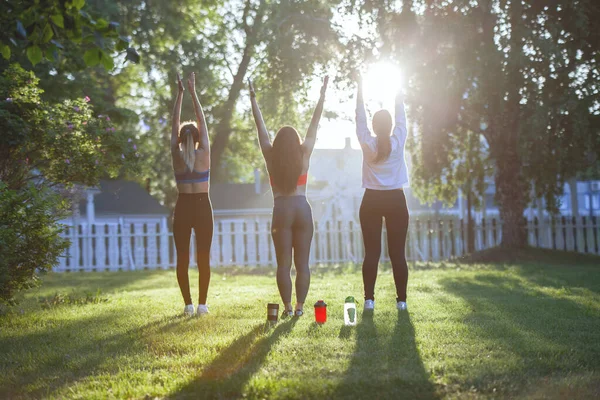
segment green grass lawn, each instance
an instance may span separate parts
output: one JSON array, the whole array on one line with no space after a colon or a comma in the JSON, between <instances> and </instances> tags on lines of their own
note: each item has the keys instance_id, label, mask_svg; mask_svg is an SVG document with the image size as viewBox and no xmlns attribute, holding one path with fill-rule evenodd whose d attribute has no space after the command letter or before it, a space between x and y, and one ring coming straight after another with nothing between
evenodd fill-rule
<instances>
[{"instance_id":1,"label":"green grass lawn","mask_svg":"<svg viewBox=\"0 0 600 400\"><path fill-rule=\"evenodd\" d=\"M538 251L525 262L506 264L457 264L411 265L408 302L410 313L397 313L390 268L381 267L376 289L377 303L374 316L363 315L359 302L359 324L354 327L343 327L343 299L350 294L361 299L362 280L359 266L314 268L307 305L323 298L328 304L328 323L316 327L311 306L302 318L282 321L272 328L265 327L266 304L279 301L273 269L214 269L209 294L210 316L190 319L180 317L183 307L173 271L48 274L41 288L28 292L20 305L0 315L0 398L349 398L356 399L469 398L598 398L600 391L600 259ZM193 293L197 294L197 274L191 273Z\"/></svg>"}]
</instances>

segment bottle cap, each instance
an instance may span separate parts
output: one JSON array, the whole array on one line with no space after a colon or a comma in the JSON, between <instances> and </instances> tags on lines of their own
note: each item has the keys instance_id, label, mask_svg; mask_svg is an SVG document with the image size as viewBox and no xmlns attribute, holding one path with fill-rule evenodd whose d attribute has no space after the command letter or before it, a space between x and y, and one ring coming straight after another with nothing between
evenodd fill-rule
<instances>
[{"instance_id":1,"label":"bottle cap","mask_svg":"<svg viewBox=\"0 0 600 400\"><path fill-rule=\"evenodd\" d=\"M327 305L323 300L319 300L315 303L314 307L326 307Z\"/></svg>"},{"instance_id":2,"label":"bottle cap","mask_svg":"<svg viewBox=\"0 0 600 400\"><path fill-rule=\"evenodd\" d=\"M345 303L355 303L355 298L352 296L348 296L347 298L346 296Z\"/></svg>"}]
</instances>

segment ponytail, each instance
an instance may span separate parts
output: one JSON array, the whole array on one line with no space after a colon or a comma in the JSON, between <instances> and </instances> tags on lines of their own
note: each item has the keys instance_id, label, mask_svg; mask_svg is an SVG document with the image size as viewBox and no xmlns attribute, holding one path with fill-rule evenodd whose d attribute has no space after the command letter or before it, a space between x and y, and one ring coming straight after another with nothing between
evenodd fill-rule
<instances>
[{"instance_id":1,"label":"ponytail","mask_svg":"<svg viewBox=\"0 0 600 400\"><path fill-rule=\"evenodd\" d=\"M182 147L182 155L184 162L190 171L194 169L195 159L195 143L199 141L199 132L194 122L185 122L181 125L180 130L179 137L179 141Z\"/></svg>"},{"instance_id":2,"label":"ponytail","mask_svg":"<svg viewBox=\"0 0 600 400\"><path fill-rule=\"evenodd\" d=\"M193 135L188 134L183 137L182 143L182 151L183 159L186 165L190 171L194 169L195 161L195 145Z\"/></svg>"},{"instance_id":3,"label":"ponytail","mask_svg":"<svg viewBox=\"0 0 600 400\"><path fill-rule=\"evenodd\" d=\"M376 144L377 150L376 155L374 159L374 163L378 163L387 160L390 155L391 151L391 137L388 135L383 135L381 136L377 136L376 140L377 146Z\"/></svg>"},{"instance_id":4,"label":"ponytail","mask_svg":"<svg viewBox=\"0 0 600 400\"><path fill-rule=\"evenodd\" d=\"M392 130L392 117L388 110L383 109L376 112L373 117L373 130L377 138L377 151L373 162L377 163L385 161L389 158L391 151L391 139L390 135Z\"/></svg>"}]
</instances>

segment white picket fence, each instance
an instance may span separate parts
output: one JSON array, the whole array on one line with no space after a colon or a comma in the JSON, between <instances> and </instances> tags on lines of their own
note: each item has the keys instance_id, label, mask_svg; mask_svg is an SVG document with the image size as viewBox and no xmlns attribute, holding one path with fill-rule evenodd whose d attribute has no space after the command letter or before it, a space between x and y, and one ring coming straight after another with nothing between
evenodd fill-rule
<instances>
[{"instance_id":1,"label":"white picket fence","mask_svg":"<svg viewBox=\"0 0 600 400\"><path fill-rule=\"evenodd\" d=\"M176 265L176 254L172 234L164 223L121 223L115 224L81 224L75 227L68 227L64 235L72 242L54 271L109 271L142 269L171 268ZM276 260L270 232L270 221L266 218L258 219L216 219L211 254L211 266L276 266ZM406 248L408 260L427 261L437 261L465 254L467 239L466 222L455 217L441 215L437 217L413 217L410 222ZM600 254L600 223L595 217L562 217L557 219L535 220L527 221L528 241L531 246L596 254ZM349 262L362 262L364 254L360 225L354 221L317 221L311 251L311 264L331 264ZM475 225L475 250L481 250L499 245L502 233L501 225L497 219L483 220ZM383 258L389 260L385 233L382 240ZM191 241L190 264L195 265L194 236Z\"/></svg>"}]
</instances>

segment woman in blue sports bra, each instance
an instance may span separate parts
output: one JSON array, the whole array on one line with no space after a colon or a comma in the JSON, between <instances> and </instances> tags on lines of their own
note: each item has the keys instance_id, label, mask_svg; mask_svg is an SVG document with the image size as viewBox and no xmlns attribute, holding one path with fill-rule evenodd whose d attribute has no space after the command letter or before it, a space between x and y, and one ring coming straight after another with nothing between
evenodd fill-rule
<instances>
[{"instance_id":1,"label":"woman in blue sports bra","mask_svg":"<svg viewBox=\"0 0 600 400\"><path fill-rule=\"evenodd\" d=\"M178 94L173 113L172 123L171 146L172 163L178 190L178 196L175 208L173 229L177 258L177 280L185 303L184 314L190 316L194 315L195 310L198 315L208 314L208 309L206 303L208 288L210 280L210 251L213 233L213 215L209 195L210 147L207 127L204 115L195 90L195 74L191 73L188 79L188 88L192 96L196 118L196 122L188 122L180 123L181 108L184 89L183 84L178 74ZM199 295L197 311L195 309L191 298L188 271L190 256L190 240L192 228L195 232L197 263L199 274Z\"/></svg>"},{"instance_id":2,"label":"woman in blue sports bra","mask_svg":"<svg viewBox=\"0 0 600 400\"><path fill-rule=\"evenodd\" d=\"M303 306L309 289L310 281L309 256L314 227L311 207L306 198L306 186L310 158L316 142L317 129L321 117L328 80L327 75L324 80L319 101L314 111L310 125L303 142L296 130L290 126L284 126L278 131L272 144L255 97L254 88L249 80L249 86L253 116L257 127L259 142L270 177L274 200L274 204L271 230L277 261L277 285L285 308L283 316L303 315ZM292 310L292 283L291 279L292 251L296 274L295 286L296 292L296 307Z\"/></svg>"}]
</instances>

